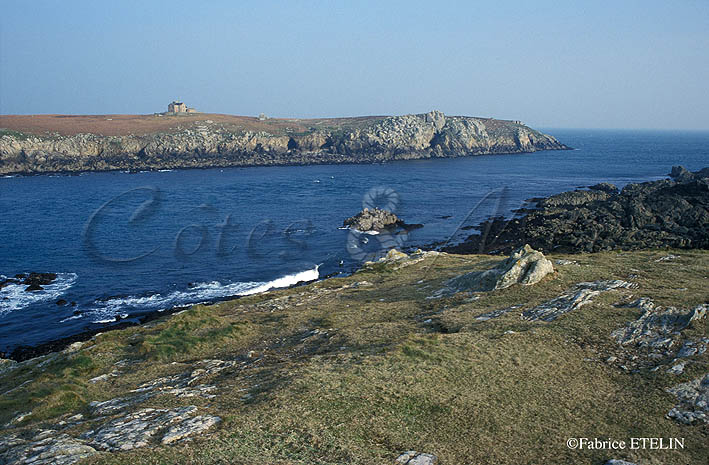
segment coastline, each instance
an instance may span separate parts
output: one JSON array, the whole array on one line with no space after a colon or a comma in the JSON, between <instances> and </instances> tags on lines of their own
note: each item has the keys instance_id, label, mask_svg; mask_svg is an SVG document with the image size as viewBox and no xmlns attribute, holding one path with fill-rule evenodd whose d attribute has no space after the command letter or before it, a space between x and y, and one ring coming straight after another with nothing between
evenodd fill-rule
<instances>
[{"instance_id":1,"label":"coastline","mask_svg":"<svg viewBox=\"0 0 709 465\"><path fill-rule=\"evenodd\" d=\"M112 118L96 118L80 133L56 131L60 124L67 124L60 115L43 116L49 121L31 126L32 116L16 122L17 116L0 116L0 125L9 129L0 129L0 174L16 174L127 170L141 170L330 164L374 163L387 161L533 152L543 150L566 150L570 148L554 138L526 126L521 122L462 116L447 116L437 110L423 114L382 117L369 117L308 120L286 119L262 121L244 117L218 118L225 115L200 115L196 117L156 116L142 116L146 123L159 124L152 132L141 132L138 122L133 131L129 126L114 134L109 129ZM81 120L89 117L65 115L65 118Z\"/></svg>"},{"instance_id":2,"label":"coastline","mask_svg":"<svg viewBox=\"0 0 709 465\"><path fill-rule=\"evenodd\" d=\"M584 253L595 250L588 250L583 241L577 241L578 246L559 250L551 250L528 235L523 229L529 222L525 219L539 217L545 222L545 210L539 205L550 204L553 208L553 214L558 215L559 208L565 206L573 210L580 208L601 208L604 201L608 201L608 193L613 191L614 186L600 185L587 190L576 190L536 199L537 208L520 210L528 216L503 222L495 218L489 219L475 226L481 233L471 235L460 243L449 245L434 243L424 247L431 250L467 254L482 253L496 255L506 253L529 242L545 252ZM101 333L144 324L179 312L199 304L187 304L147 312L138 316L127 316L138 321L124 321L92 329L32 346L19 346L3 356L16 361L22 361L38 356L62 350L73 343L86 341ZM636 196L655 191L660 187L664 188L691 183L703 182L699 173L707 173L706 169L696 173L691 173L680 167L676 167L671 171L675 181L661 180L629 185L624 189ZM354 268L348 271L332 273L326 276L318 276L316 280L300 281L287 286L267 289L257 294L264 295L276 289L288 289L315 282L321 282L333 277L350 277L362 268ZM634 249L659 250L663 248L677 248L679 243L664 235L660 241L652 242ZM210 306L223 302L235 301L249 295L245 294L203 300L200 305ZM697 242L685 244L686 249L707 248L705 244L709 239L704 239ZM419 247L414 245L402 249L406 252L411 252ZM613 250L608 244L599 250ZM686 187L682 187L683 192L688 193ZM540 223L538 219L530 222ZM274 282L284 279L279 277ZM668 223L667 228L673 227ZM570 204L568 198L573 200Z\"/></svg>"},{"instance_id":3,"label":"coastline","mask_svg":"<svg viewBox=\"0 0 709 465\"><path fill-rule=\"evenodd\" d=\"M515 151L483 152L465 155L434 157L423 154L399 154L399 157L390 159L358 160L335 161L331 160L315 160L304 162L291 161L277 162L268 164L254 163L222 164L216 164L189 166L154 167L148 166L128 169L122 168L43 171L20 171L0 173L0 178L8 178L42 176L79 176L91 173L114 173L135 174L157 172L164 172L188 170L202 170L236 168L281 167L343 165L383 165L393 162L401 162L425 160L459 158L473 158L479 156L486 156L531 154L542 151L557 151L578 150L564 145L564 148L547 148L530 151L521 150Z\"/></svg>"}]
</instances>

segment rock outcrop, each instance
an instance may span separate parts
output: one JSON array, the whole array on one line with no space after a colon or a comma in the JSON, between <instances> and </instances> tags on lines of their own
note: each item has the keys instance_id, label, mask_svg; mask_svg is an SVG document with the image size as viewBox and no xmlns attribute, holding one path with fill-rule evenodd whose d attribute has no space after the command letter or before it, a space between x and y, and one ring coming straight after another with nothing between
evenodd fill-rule
<instances>
[{"instance_id":1,"label":"rock outcrop","mask_svg":"<svg viewBox=\"0 0 709 465\"><path fill-rule=\"evenodd\" d=\"M678 398L679 403L667 414L667 416L685 424L701 423L702 422L709 424L709 373L702 377L666 390Z\"/></svg>"},{"instance_id":2,"label":"rock outcrop","mask_svg":"<svg viewBox=\"0 0 709 465\"><path fill-rule=\"evenodd\" d=\"M603 292L621 288L632 288L636 286L631 283L620 280L610 280L606 281L600 281L579 283L574 288L551 300L537 306L522 313L522 319L530 321L542 321L549 322L558 318L559 316L579 308L590 303L597 296Z\"/></svg>"},{"instance_id":3,"label":"rock outcrop","mask_svg":"<svg viewBox=\"0 0 709 465\"><path fill-rule=\"evenodd\" d=\"M348 218L343 222L343 226L363 232L372 231L379 231L385 229L405 225L394 213L377 208L370 209L365 207L361 212L352 217Z\"/></svg>"},{"instance_id":4,"label":"rock outcrop","mask_svg":"<svg viewBox=\"0 0 709 465\"><path fill-rule=\"evenodd\" d=\"M447 286L457 292L463 290L477 292L482 292L507 288L514 284L529 285L537 283L545 276L554 271L552 263L540 252L533 249L528 245L524 246L513 252L510 257L494 268L487 270L470 272L447 281Z\"/></svg>"},{"instance_id":5,"label":"rock outcrop","mask_svg":"<svg viewBox=\"0 0 709 465\"><path fill-rule=\"evenodd\" d=\"M506 253L526 243L543 252L579 253L618 249L628 250L665 247L680 248L709 248L709 168L692 173L681 167L674 167L671 175L675 178L625 186L619 193L611 184L599 184L588 190L566 192L536 201L537 209L520 211L525 216L508 220L493 218L475 227L487 233L483 235L471 235L461 244L443 248L446 252L461 253Z\"/></svg>"},{"instance_id":6,"label":"rock outcrop","mask_svg":"<svg viewBox=\"0 0 709 465\"><path fill-rule=\"evenodd\" d=\"M673 307L663 308L657 307L650 301L646 299L639 299L628 306L644 309L644 313L636 320L629 323L625 328L621 328L610 334L620 345L634 344L641 347L666 348L673 344L673 336L689 326L692 321L705 318L709 308L709 304L699 305L690 310L684 310Z\"/></svg>"},{"instance_id":7,"label":"rock outcrop","mask_svg":"<svg viewBox=\"0 0 709 465\"><path fill-rule=\"evenodd\" d=\"M411 450L403 453L393 462L397 465L438 465L438 459L436 455L426 453L422 453L415 451Z\"/></svg>"},{"instance_id":8,"label":"rock outcrop","mask_svg":"<svg viewBox=\"0 0 709 465\"><path fill-rule=\"evenodd\" d=\"M38 135L8 131L0 132L0 174L18 173L66 172L109 170L137 170L206 167L337 163L359 163L439 157L456 157L484 154L529 152L568 149L553 137L534 130L517 122L458 116L446 116L437 110L426 114L333 120L338 126L309 125L308 120L297 120L302 126L312 126L303 133L286 132L276 123L267 130L238 130L203 121L194 122L188 127L171 132L136 135L108 136L84 133L68 136L53 134Z\"/></svg>"}]
</instances>

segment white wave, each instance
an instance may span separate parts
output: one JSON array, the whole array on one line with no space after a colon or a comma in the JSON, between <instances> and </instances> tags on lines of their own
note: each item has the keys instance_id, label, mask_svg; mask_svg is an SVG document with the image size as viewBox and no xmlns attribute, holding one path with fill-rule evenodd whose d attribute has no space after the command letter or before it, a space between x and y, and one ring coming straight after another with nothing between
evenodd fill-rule
<instances>
[{"instance_id":1,"label":"white wave","mask_svg":"<svg viewBox=\"0 0 709 465\"><path fill-rule=\"evenodd\" d=\"M127 308L162 311L168 308L184 305L192 305L230 296L245 296L265 292L272 289L285 288L298 283L316 280L319 276L319 265L314 268L266 282L239 282L223 284L218 281L214 281L206 283L200 283L184 291L176 291L165 295L161 294L155 294L148 296L131 296L119 298L114 298L101 302L94 308L86 312L92 319L93 323L107 323L116 321L116 315Z\"/></svg>"},{"instance_id":2,"label":"white wave","mask_svg":"<svg viewBox=\"0 0 709 465\"><path fill-rule=\"evenodd\" d=\"M48 302L56 299L72 287L78 277L77 273L58 273L55 281L50 284L42 286L42 290L26 292L27 285L11 283L0 289L0 316L13 311L22 309L36 303Z\"/></svg>"},{"instance_id":3,"label":"white wave","mask_svg":"<svg viewBox=\"0 0 709 465\"><path fill-rule=\"evenodd\" d=\"M79 319L83 317L82 313L77 315L74 315L63 319L58 322L63 323L65 323L64 322L76 319Z\"/></svg>"},{"instance_id":4,"label":"white wave","mask_svg":"<svg viewBox=\"0 0 709 465\"><path fill-rule=\"evenodd\" d=\"M355 228L345 227L338 227L339 230L350 230L358 234L375 235L381 234L380 233L380 231L374 230L365 231L361 231Z\"/></svg>"}]
</instances>

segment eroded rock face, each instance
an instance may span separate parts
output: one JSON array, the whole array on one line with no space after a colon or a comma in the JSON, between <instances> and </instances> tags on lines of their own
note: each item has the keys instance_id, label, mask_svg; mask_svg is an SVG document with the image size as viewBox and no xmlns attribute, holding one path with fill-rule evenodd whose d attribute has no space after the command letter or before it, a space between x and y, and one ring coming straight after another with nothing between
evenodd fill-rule
<instances>
[{"instance_id":1,"label":"eroded rock face","mask_svg":"<svg viewBox=\"0 0 709 465\"><path fill-rule=\"evenodd\" d=\"M338 129L313 128L301 135L289 135L274 127L273 131L238 131L207 124L203 121L177 132L142 135L106 136L95 134L78 134L73 136L5 135L0 136L0 174L69 171L164 169L196 167L378 162L392 160L467 156L480 154L528 152L568 148L554 138L515 122L469 117L447 117L438 110L426 114L408 115L365 119Z\"/></svg>"},{"instance_id":2,"label":"eroded rock face","mask_svg":"<svg viewBox=\"0 0 709 465\"><path fill-rule=\"evenodd\" d=\"M608 280L606 281L599 281L577 284L574 288L555 298L529 310L522 313L522 319L530 321L552 321L564 314L577 309L592 302L593 298L602 293L610 290L622 288L631 288L635 286L634 284L620 280Z\"/></svg>"},{"instance_id":3,"label":"eroded rock face","mask_svg":"<svg viewBox=\"0 0 709 465\"><path fill-rule=\"evenodd\" d=\"M471 272L452 279L447 283L448 287L456 291L466 290L476 292L481 292L507 288L515 284L530 285L537 283L547 275L554 271L552 263L540 252L532 249L528 244L511 253L510 257L491 270Z\"/></svg>"},{"instance_id":4,"label":"eroded rock face","mask_svg":"<svg viewBox=\"0 0 709 465\"><path fill-rule=\"evenodd\" d=\"M709 372L702 377L689 382L680 384L674 387L667 389L667 391L677 396L679 403L666 415L684 424L702 423L709 423Z\"/></svg>"}]
</instances>

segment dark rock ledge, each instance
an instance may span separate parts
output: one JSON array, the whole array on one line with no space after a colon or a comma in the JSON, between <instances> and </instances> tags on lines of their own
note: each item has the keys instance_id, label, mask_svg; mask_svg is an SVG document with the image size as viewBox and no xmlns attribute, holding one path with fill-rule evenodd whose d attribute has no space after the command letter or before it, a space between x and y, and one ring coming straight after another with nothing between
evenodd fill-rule
<instances>
[{"instance_id":1,"label":"dark rock ledge","mask_svg":"<svg viewBox=\"0 0 709 465\"><path fill-rule=\"evenodd\" d=\"M536 200L536 209L519 210L524 216L509 220L492 218L474 227L481 233L472 235L462 243L442 248L449 253L507 253L526 244L545 253L582 253L609 250L632 250L649 248L709 249L709 167L693 173L680 166L672 168L671 179L627 185L620 192L615 186L605 183L592 186L587 190L571 191Z\"/></svg>"}]
</instances>

